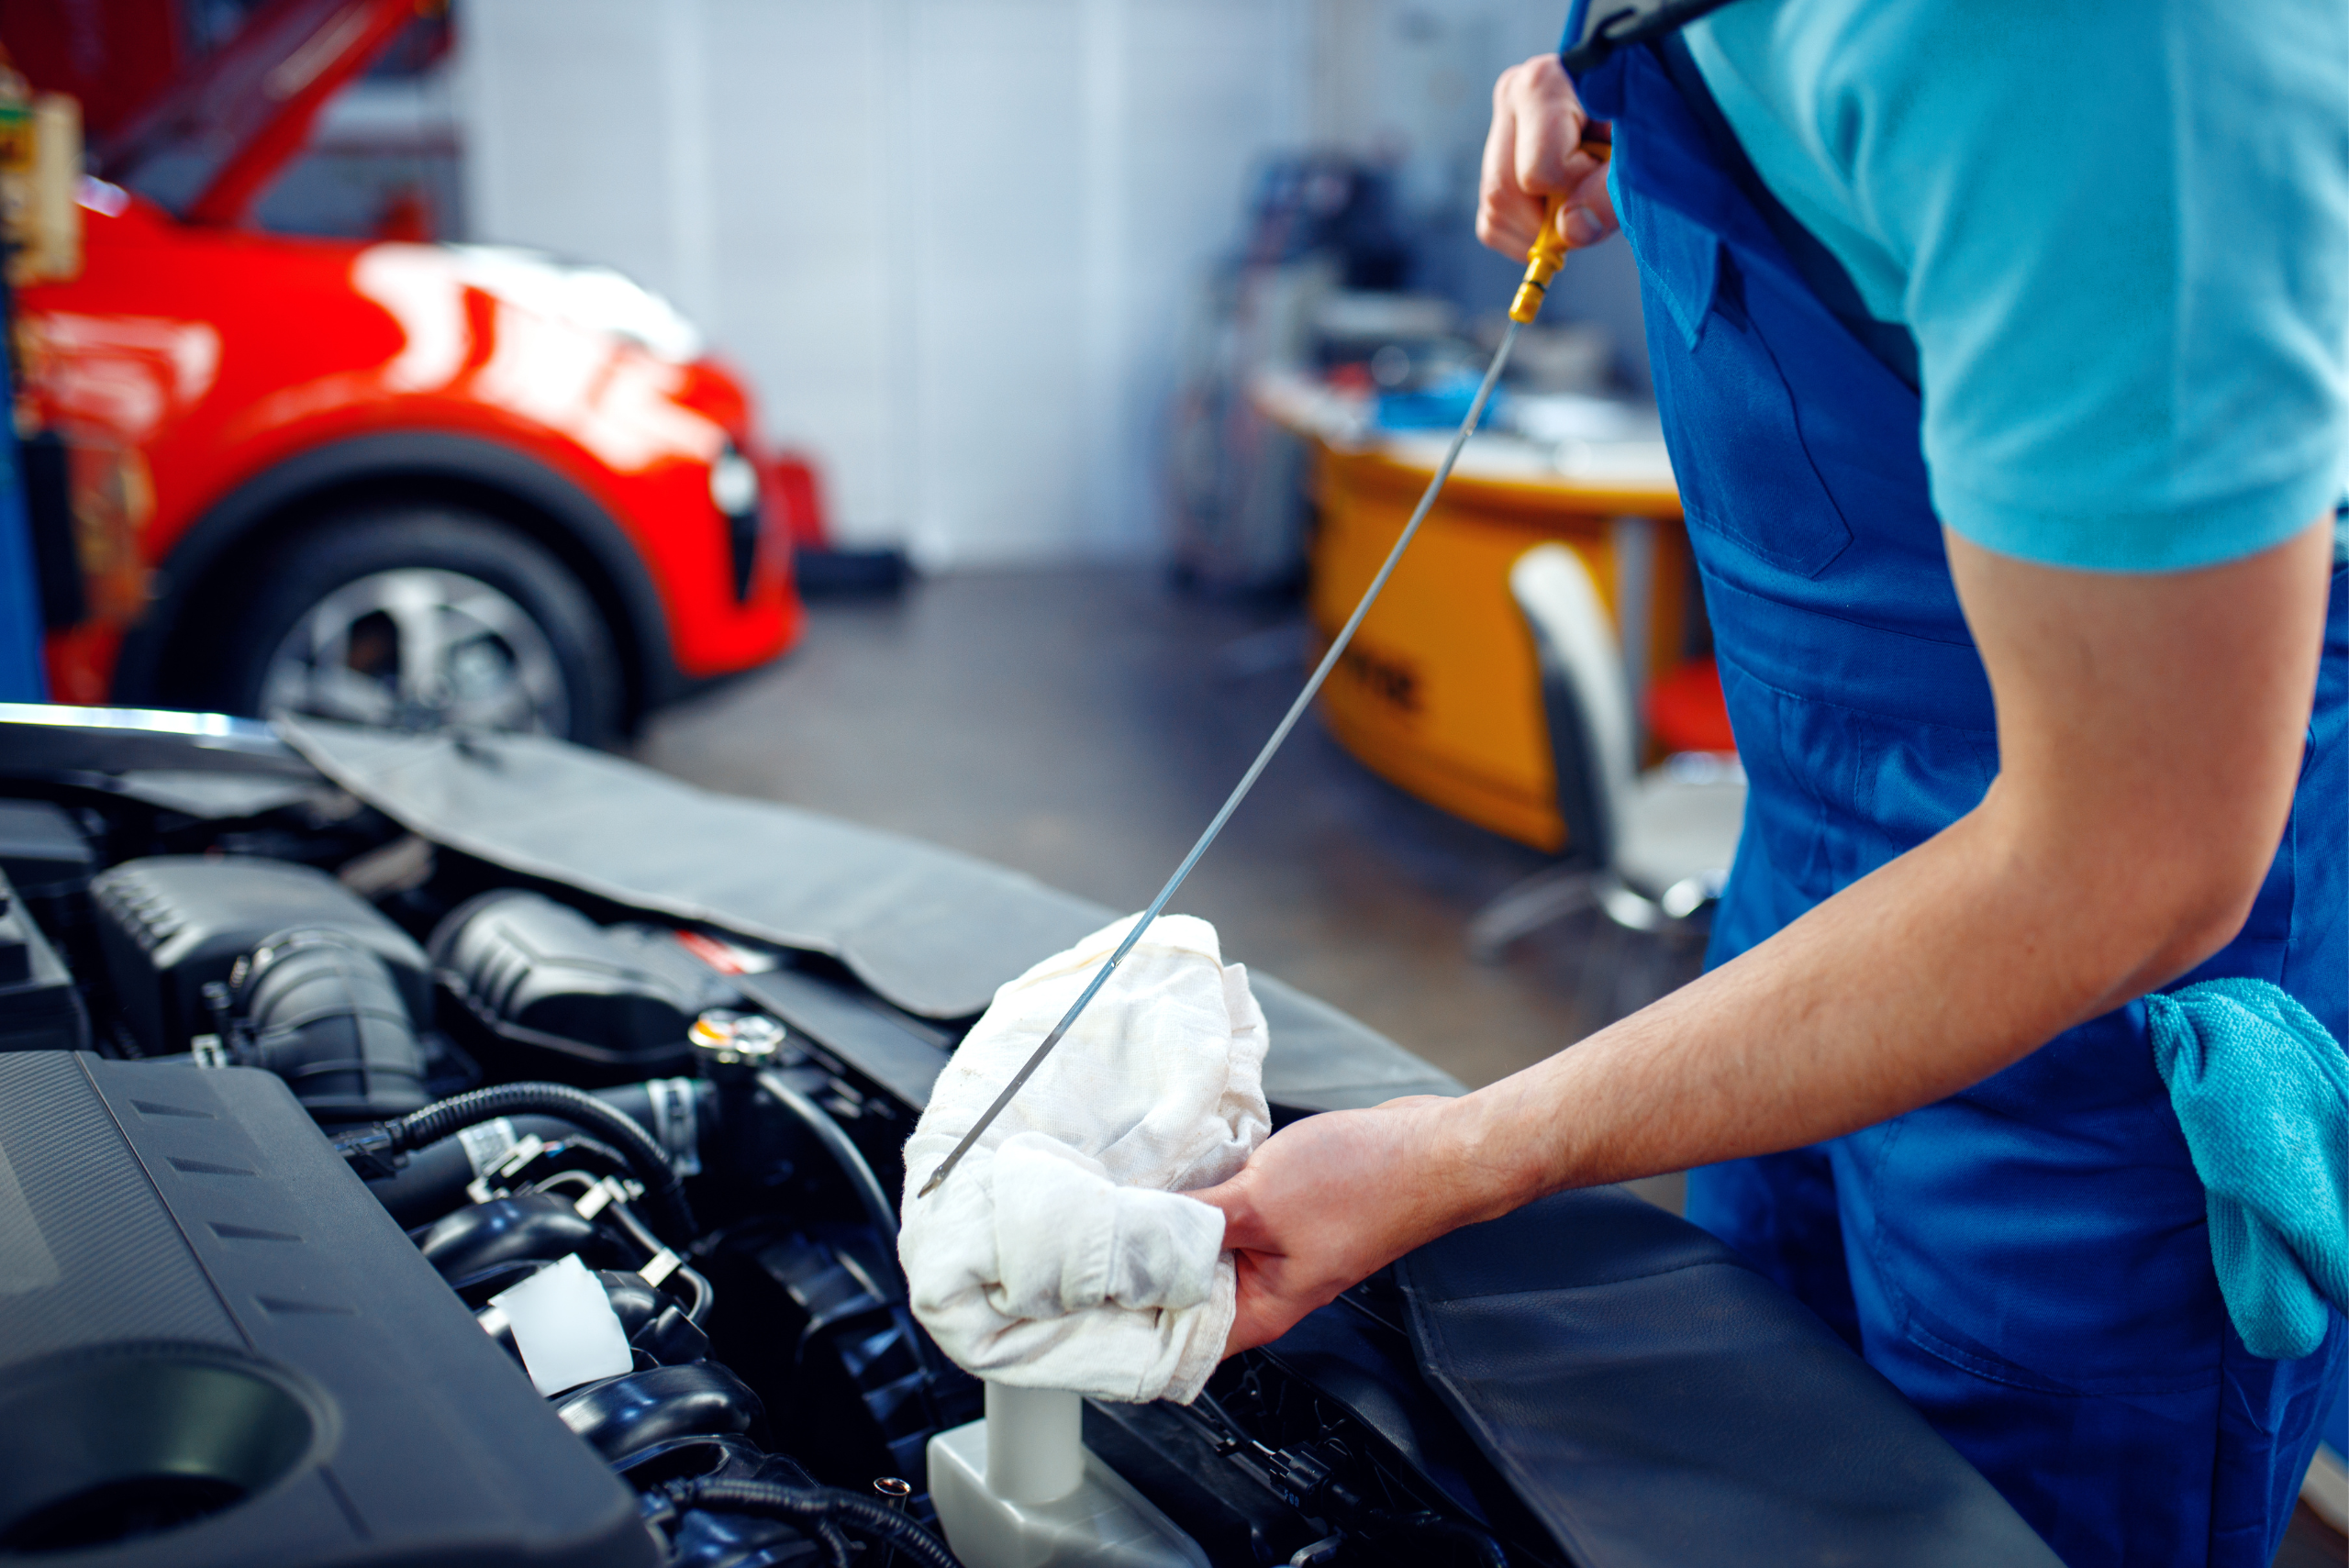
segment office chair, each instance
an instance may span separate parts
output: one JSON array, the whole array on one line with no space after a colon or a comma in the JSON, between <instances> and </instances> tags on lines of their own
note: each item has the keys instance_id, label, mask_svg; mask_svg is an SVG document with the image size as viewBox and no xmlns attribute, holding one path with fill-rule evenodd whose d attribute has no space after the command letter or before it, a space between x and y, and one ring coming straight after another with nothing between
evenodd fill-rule
<instances>
[{"instance_id":1,"label":"office chair","mask_svg":"<svg viewBox=\"0 0 2349 1568\"><path fill-rule=\"evenodd\" d=\"M1492 962L1520 936L1593 906L1620 927L1641 933L1693 936L1704 929L1696 917L1719 897L1736 848L1745 800L1745 777L1734 756L1685 752L1645 773L1637 771L1632 704L1612 625L1586 567L1572 550L1553 541L1528 551L1511 568L1509 588L1534 639L1568 843L1564 859L1501 894L1473 918L1467 931L1472 955Z\"/></svg>"}]
</instances>

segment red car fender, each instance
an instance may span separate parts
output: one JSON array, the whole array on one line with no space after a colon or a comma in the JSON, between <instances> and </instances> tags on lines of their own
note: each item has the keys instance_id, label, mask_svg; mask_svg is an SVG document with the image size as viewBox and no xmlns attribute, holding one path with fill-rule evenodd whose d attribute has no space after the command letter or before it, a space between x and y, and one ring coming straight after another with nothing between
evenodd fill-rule
<instances>
[{"instance_id":1,"label":"red car fender","mask_svg":"<svg viewBox=\"0 0 2349 1568\"><path fill-rule=\"evenodd\" d=\"M771 520L745 595L737 599L727 529L710 494L711 464L729 442L760 463L749 395L726 369L708 360L675 363L618 336L557 317L478 284L459 250L411 245L359 245L185 228L135 200L115 214L91 213L83 277L25 290L21 312L29 350L28 385L43 417L77 445L143 471L148 495L137 523L139 557L165 573L165 589L191 587L180 547L200 523L306 455L400 433L443 436L511 451L584 495L625 537L651 585L660 626L637 628L687 678L720 673L765 661L789 645L800 628L785 543ZM99 623L52 638L52 673L61 695L95 701L121 627Z\"/></svg>"}]
</instances>

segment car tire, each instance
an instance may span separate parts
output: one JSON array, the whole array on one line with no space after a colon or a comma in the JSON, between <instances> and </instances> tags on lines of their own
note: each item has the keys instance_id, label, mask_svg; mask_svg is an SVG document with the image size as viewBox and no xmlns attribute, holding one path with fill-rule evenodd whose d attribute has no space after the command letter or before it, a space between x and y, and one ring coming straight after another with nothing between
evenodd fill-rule
<instances>
[{"instance_id":1,"label":"car tire","mask_svg":"<svg viewBox=\"0 0 2349 1568\"><path fill-rule=\"evenodd\" d=\"M484 515L449 507L419 506L330 515L274 547L259 561L256 584L220 646L217 695L228 711L263 717L280 711L409 729L482 728L550 733L588 745L605 745L620 733L623 683L611 633L582 583L545 548L511 527Z\"/></svg>"}]
</instances>

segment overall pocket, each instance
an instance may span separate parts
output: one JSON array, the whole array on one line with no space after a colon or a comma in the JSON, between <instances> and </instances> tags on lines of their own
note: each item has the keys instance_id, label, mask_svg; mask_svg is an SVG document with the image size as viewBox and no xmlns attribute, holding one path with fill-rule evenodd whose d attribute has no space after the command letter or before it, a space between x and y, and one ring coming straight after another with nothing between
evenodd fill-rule
<instances>
[{"instance_id":1,"label":"overall pocket","mask_svg":"<svg viewBox=\"0 0 2349 1568\"><path fill-rule=\"evenodd\" d=\"M1622 223L1639 258L1655 390L1688 526L1701 550L1709 535L1770 566L1806 579L1818 576L1852 543L1853 530L1821 478L1804 441L1787 380L1775 355L1746 316L1741 277L1734 258L1713 231L1670 207L1624 192Z\"/></svg>"}]
</instances>

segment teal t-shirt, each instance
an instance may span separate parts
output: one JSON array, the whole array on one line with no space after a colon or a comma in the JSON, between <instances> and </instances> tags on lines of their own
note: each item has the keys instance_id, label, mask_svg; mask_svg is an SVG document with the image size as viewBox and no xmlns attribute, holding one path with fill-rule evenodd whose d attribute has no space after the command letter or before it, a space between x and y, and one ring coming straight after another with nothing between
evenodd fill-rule
<instances>
[{"instance_id":1,"label":"teal t-shirt","mask_svg":"<svg viewBox=\"0 0 2349 1568\"><path fill-rule=\"evenodd\" d=\"M2349 472L2349 3L2325 0L1738 0L1686 29L1689 50L1730 125L1771 193L1843 264L1871 315L1907 326L1915 339L1932 501L1946 526L1986 549L2046 564L2121 571L2175 571L2251 555L2296 533L2341 498Z\"/></svg>"}]
</instances>

